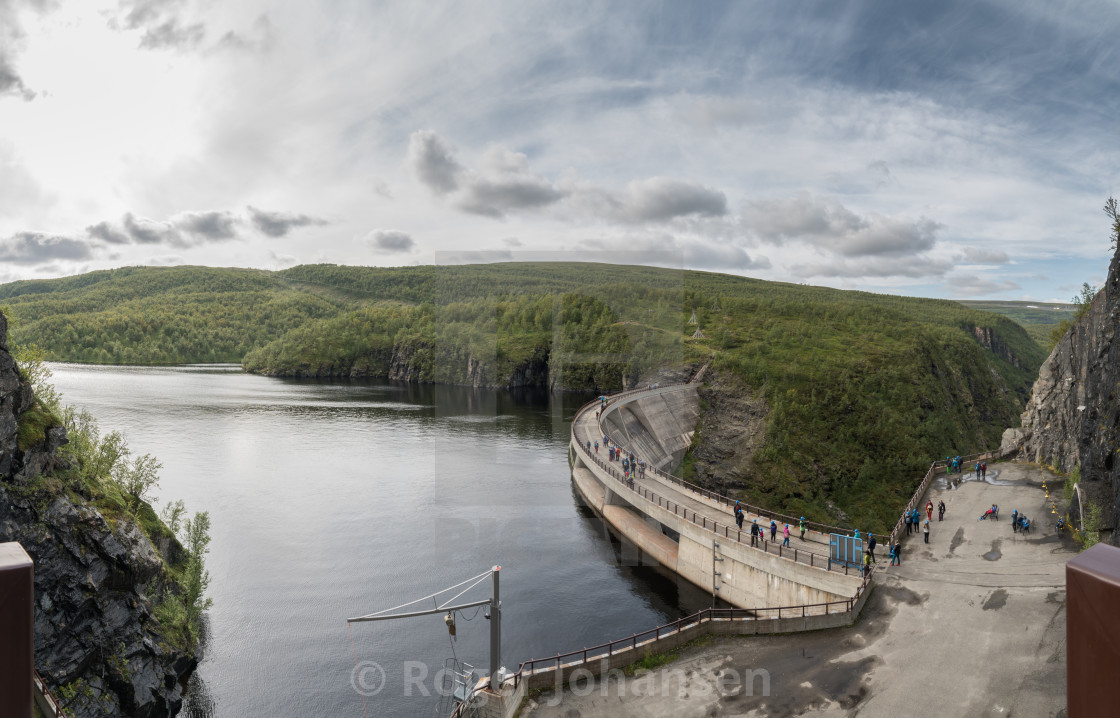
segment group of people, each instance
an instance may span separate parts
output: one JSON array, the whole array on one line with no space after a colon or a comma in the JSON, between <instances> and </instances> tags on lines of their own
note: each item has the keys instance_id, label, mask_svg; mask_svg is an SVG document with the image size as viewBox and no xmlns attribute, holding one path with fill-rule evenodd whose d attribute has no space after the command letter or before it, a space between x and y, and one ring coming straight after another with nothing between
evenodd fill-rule
<instances>
[{"instance_id":1,"label":"group of people","mask_svg":"<svg viewBox=\"0 0 1120 718\"><path fill-rule=\"evenodd\" d=\"M905 513L904 518L907 535L913 533L918 534L920 529L924 533L925 539L925 543L929 543L930 521L932 518L933 505L931 501L926 504L926 512L927 518L923 524L921 520L921 514L918 509L912 509ZM939 520L944 514L944 504L942 503L938 506L939 514Z\"/></svg>"},{"instance_id":2,"label":"group of people","mask_svg":"<svg viewBox=\"0 0 1120 718\"><path fill-rule=\"evenodd\" d=\"M963 465L961 456L952 457L946 456L946 469L948 474L959 473L963 473ZM974 466L975 476L979 479L986 478L986 470L987 468L986 461L977 461Z\"/></svg>"},{"instance_id":3,"label":"group of people","mask_svg":"<svg viewBox=\"0 0 1120 718\"><path fill-rule=\"evenodd\" d=\"M635 478L641 479L645 477L646 471L646 461L637 457L633 452L626 452L620 447L612 443L608 436L604 435L602 440L603 445L607 450L609 462L620 461L626 481L631 486ZM595 454L599 453L600 442L595 440L594 445ZM591 451L591 442L587 441L588 450Z\"/></svg>"},{"instance_id":4,"label":"group of people","mask_svg":"<svg viewBox=\"0 0 1120 718\"><path fill-rule=\"evenodd\" d=\"M1016 509L1012 512L1012 524L1013 532L1017 532L1021 531L1026 534L1030 532L1030 520ZM1059 524L1059 529L1061 529L1063 525Z\"/></svg>"},{"instance_id":5,"label":"group of people","mask_svg":"<svg viewBox=\"0 0 1120 718\"><path fill-rule=\"evenodd\" d=\"M756 546L759 539L764 539L765 529L758 524L758 519L753 519L750 533L751 545ZM737 526L741 531L745 518L745 514L738 500L733 509ZM784 526L782 546L790 547L791 527L787 522ZM770 522L770 541L776 541L779 528L775 519ZM806 529L804 517L802 517L800 526L801 532L801 538L803 541Z\"/></svg>"}]
</instances>

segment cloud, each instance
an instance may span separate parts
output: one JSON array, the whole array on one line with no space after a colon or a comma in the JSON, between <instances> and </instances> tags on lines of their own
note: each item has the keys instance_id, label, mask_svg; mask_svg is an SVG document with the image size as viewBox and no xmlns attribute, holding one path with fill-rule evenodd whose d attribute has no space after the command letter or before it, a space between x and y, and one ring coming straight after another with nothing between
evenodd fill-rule
<instances>
[{"instance_id":1,"label":"cloud","mask_svg":"<svg viewBox=\"0 0 1120 718\"><path fill-rule=\"evenodd\" d=\"M427 130L412 132L410 136L408 155L409 163L417 176L432 192L442 195L456 190L459 186L459 178L464 170L454 158L450 147L434 132Z\"/></svg>"},{"instance_id":2,"label":"cloud","mask_svg":"<svg viewBox=\"0 0 1120 718\"><path fill-rule=\"evenodd\" d=\"M957 296L972 297L1010 292L1020 290L1021 286L1012 281L1008 280L999 281L974 275L955 275L952 284L945 286L946 293L950 296Z\"/></svg>"},{"instance_id":3,"label":"cloud","mask_svg":"<svg viewBox=\"0 0 1120 718\"><path fill-rule=\"evenodd\" d=\"M408 157L414 173L432 192L440 196L452 194L454 207L468 213L502 219L511 213L539 213L561 204L556 210L566 218L626 224L665 222L682 217L717 217L727 214L727 198L721 191L697 183L669 177L657 176L628 183L621 192L570 181L559 183L531 170L527 155L501 146L491 147L484 155L477 169L469 169L460 164L445 141L432 131L418 131L411 134Z\"/></svg>"},{"instance_id":4,"label":"cloud","mask_svg":"<svg viewBox=\"0 0 1120 718\"><path fill-rule=\"evenodd\" d=\"M301 214L293 214L278 212L268 212L249 206L248 210L251 222L262 233L271 237L283 237L293 229L298 227L324 225L329 224L326 220Z\"/></svg>"},{"instance_id":5,"label":"cloud","mask_svg":"<svg viewBox=\"0 0 1120 718\"><path fill-rule=\"evenodd\" d=\"M154 26L146 28L140 40L139 46L144 49L162 49L166 48L179 49L192 49L200 45L205 36L205 27L202 23L182 24L177 20L171 19Z\"/></svg>"},{"instance_id":6,"label":"cloud","mask_svg":"<svg viewBox=\"0 0 1120 718\"><path fill-rule=\"evenodd\" d=\"M89 236L95 238L100 239L110 244L127 244L131 243L131 237L127 234L106 221L101 222L87 227L86 231Z\"/></svg>"},{"instance_id":7,"label":"cloud","mask_svg":"<svg viewBox=\"0 0 1120 718\"><path fill-rule=\"evenodd\" d=\"M160 222L126 213L118 224L106 220L86 227L86 233L91 238L98 239L112 245L140 244L145 245L165 245L184 248L210 242L229 240L237 237L237 227L243 220L228 211L189 211L178 213L168 220Z\"/></svg>"},{"instance_id":8,"label":"cloud","mask_svg":"<svg viewBox=\"0 0 1120 718\"><path fill-rule=\"evenodd\" d=\"M131 30L143 30L138 47L145 49L154 50L163 49L192 49L200 45L206 34L205 24L198 22L190 22L185 20L187 0L121 0L118 10L118 15L110 21L110 26Z\"/></svg>"},{"instance_id":9,"label":"cloud","mask_svg":"<svg viewBox=\"0 0 1120 718\"><path fill-rule=\"evenodd\" d=\"M716 217L727 214L727 203L725 195L720 191L691 182L665 177L653 177L648 179L629 183L624 192L612 202L615 208L615 216L622 221L631 223L658 222L686 216Z\"/></svg>"},{"instance_id":10,"label":"cloud","mask_svg":"<svg viewBox=\"0 0 1120 718\"><path fill-rule=\"evenodd\" d=\"M0 261L19 264L36 264L56 260L79 260L88 259L91 255L91 247L87 242L67 237L29 232L20 232L0 242Z\"/></svg>"},{"instance_id":11,"label":"cloud","mask_svg":"<svg viewBox=\"0 0 1120 718\"><path fill-rule=\"evenodd\" d=\"M527 156L501 147L495 147L488 151L484 158L479 173L469 173L463 182L464 190L456 205L468 213L500 218L513 211L538 209L554 204L566 196L567 192L560 189L547 179L529 171Z\"/></svg>"},{"instance_id":12,"label":"cloud","mask_svg":"<svg viewBox=\"0 0 1120 718\"><path fill-rule=\"evenodd\" d=\"M976 264L1005 264L1010 261L1008 256L1005 252L997 250L990 250L967 247L963 249L963 256L969 263Z\"/></svg>"},{"instance_id":13,"label":"cloud","mask_svg":"<svg viewBox=\"0 0 1120 718\"><path fill-rule=\"evenodd\" d=\"M620 236L584 239L578 244L588 250L611 253L613 262L657 266L675 266L688 268L725 270L770 269L770 261L765 257L753 257L742 247L733 243L714 242L701 238L677 236L665 233L628 233Z\"/></svg>"},{"instance_id":14,"label":"cloud","mask_svg":"<svg viewBox=\"0 0 1120 718\"><path fill-rule=\"evenodd\" d=\"M850 257L871 256L905 256L932 249L936 242L936 233L943 225L925 218L912 220L889 217L877 214L860 215L835 201L817 198L807 193L801 193L793 197L748 201L743 218L744 226L763 242L782 246L791 241L804 243L832 253Z\"/></svg>"},{"instance_id":15,"label":"cloud","mask_svg":"<svg viewBox=\"0 0 1120 718\"><path fill-rule=\"evenodd\" d=\"M236 231L237 218L229 212L223 211L210 211L208 212L184 212L174 216L171 221L176 228L203 240L213 241L231 239L237 236Z\"/></svg>"},{"instance_id":16,"label":"cloud","mask_svg":"<svg viewBox=\"0 0 1120 718\"><path fill-rule=\"evenodd\" d=\"M950 261L934 258L924 255L904 257L874 257L853 259L833 256L826 261L791 264L788 270L795 276L802 278L886 278L894 277L929 278L942 277L953 268L954 264Z\"/></svg>"},{"instance_id":17,"label":"cloud","mask_svg":"<svg viewBox=\"0 0 1120 718\"><path fill-rule=\"evenodd\" d=\"M169 222L158 222L142 217L137 219L133 214L129 213L123 217L123 226L125 231L135 244L165 244L182 247L187 244L175 226Z\"/></svg>"},{"instance_id":18,"label":"cloud","mask_svg":"<svg viewBox=\"0 0 1120 718\"><path fill-rule=\"evenodd\" d=\"M29 7L43 13L53 5L46 0L0 0L0 98L6 95L14 95L28 102L36 97L36 93L27 86L17 68L16 56L24 49L25 34L19 15L19 7Z\"/></svg>"},{"instance_id":19,"label":"cloud","mask_svg":"<svg viewBox=\"0 0 1120 718\"><path fill-rule=\"evenodd\" d=\"M413 238L405 232L394 230L384 230L378 229L368 234L366 240L375 251L382 253L396 253L413 251L415 244Z\"/></svg>"}]
</instances>

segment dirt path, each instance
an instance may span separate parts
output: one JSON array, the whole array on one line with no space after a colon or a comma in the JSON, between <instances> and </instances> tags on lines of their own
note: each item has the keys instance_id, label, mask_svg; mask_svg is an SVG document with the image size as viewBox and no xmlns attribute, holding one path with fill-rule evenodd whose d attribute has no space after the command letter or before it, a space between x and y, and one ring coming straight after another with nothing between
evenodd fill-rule
<instances>
[{"instance_id":1,"label":"dirt path","mask_svg":"<svg viewBox=\"0 0 1120 718\"><path fill-rule=\"evenodd\" d=\"M929 494L933 501L944 500L948 508L944 522L933 521L929 545L919 537L904 537L903 565L882 571L860 622L854 627L805 634L717 639L682 650L679 660L652 672L563 690L561 695L546 690L523 715L538 718L777 716L1065 716L1065 606L1064 563L1077 552L1071 541L1055 534L1041 482L1051 475L1033 466L1005 463L991 466L987 483L967 481L951 486L936 481ZM1013 534L1009 515L1017 507L1034 522L1030 535ZM976 520L992 502L1000 504L1002 520Z\"/></svg>"}]
</instances>

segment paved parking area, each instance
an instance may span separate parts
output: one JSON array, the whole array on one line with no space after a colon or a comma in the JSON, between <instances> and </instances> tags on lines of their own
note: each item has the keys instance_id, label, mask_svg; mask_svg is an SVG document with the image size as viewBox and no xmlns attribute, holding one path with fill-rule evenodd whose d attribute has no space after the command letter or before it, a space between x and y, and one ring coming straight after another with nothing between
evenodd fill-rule
<instances>
[{"instance_id":1,"label":"paved parking area","mask_svg":"<svg viewBox=\"0 0 1120 718\"><path fill-rule=\"evenodd\" d=\"M887 568L881 560L874 591L857 626L795 635L711 639L708 643L683 649L678 660L650 673L538 695L524 715L536 718L779 716L1065 716L1065 564L1077 551L1076 543L1055 533L1042 483L1060 494L1062 485L1043 469L1026 464L1005 463L990 465L987 482L936 480L929 493L935 505L940 498L948 505L944 522L937 522L935 511L929 545L920 536L904 538L903 566ZM1011 532L1010 513L1015 507L1026 513L1033 523L1030 536ZM976 520L992 502L1000 504L1000 521Z\"/></svg>"}]
</instances>

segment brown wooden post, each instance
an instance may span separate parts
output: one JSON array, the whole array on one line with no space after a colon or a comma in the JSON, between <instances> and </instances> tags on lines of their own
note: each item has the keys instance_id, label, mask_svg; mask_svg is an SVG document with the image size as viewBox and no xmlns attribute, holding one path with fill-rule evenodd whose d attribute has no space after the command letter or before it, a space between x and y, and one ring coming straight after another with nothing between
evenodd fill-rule
<instances>
[{"instance_id":1,"label":"brown wooden post","mask_svg":"<svg viewBox=\"0 0 1120 718\"><path fill-rule=\"evenodd\" d=\"M0 636L0 716L31 717L33 709L34 632L34 593L33 562L21 545L16 542L0 543Z\"/></svg>"}]
</instances>

